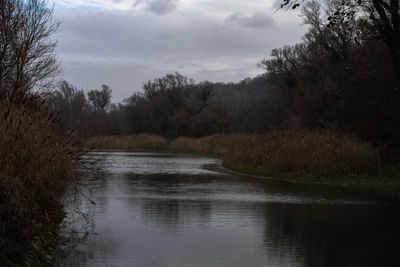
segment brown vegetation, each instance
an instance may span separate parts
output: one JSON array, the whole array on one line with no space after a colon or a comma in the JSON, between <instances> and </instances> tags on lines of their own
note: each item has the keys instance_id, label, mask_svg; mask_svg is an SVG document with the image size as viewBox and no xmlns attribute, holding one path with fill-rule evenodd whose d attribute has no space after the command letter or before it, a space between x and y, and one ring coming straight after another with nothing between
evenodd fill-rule
<instances>
[{"instance_id":1,"label":"brown vegetation","mask_svg":"<svg viewBox=\"0 0 400 267\"><path fill-rule=\"evenodd\" d=\"M168 143L166 137L150 134L143 134L124 136L103 136L89 138L86 143L90 148L110 150L166 150L180 152L195 153L218 157L230 162L255 168L259 168L273 172L287 172L305 174L338 175L371 174L377 174L380 170L381 166L379 153L372 146L353 137L325 130L277 130L262 134L221 134L197 138L185 137L179 137Z\"/></svg>"},{"instance_id":2,"label":"brown vegetation","mask_svg":"<svg viewBox=\"0 0 400 267\"><path fill-rule=\"evenodd\" d=\"M51 88L53 78L59 73L54 51L57 42L51 36L57 31L59 23L52 18L53 10L47 6L46 0L6 0L0 2L0 164L0 266L49 266L52 261L52 248L55 243L60 222L64 217L63 206L61 200L62 194L69 181L68 171L73 163L79 156L68 136L71 130L66 131L64 135L59 135L58 118L44 102Z\"/></svg>"},{"instance_id":3,"label":"brown vegetation","mask_svg":"<svg viewBox=\"0 0 400 267\"><path fill-rule=\"evenodd\" d=\"M260 168L274 172L293 172L303 174L346 175L373 173L379 172L380 168L380 161L379 154L373 147L350 136L336 134L328 131L286 130L274 131L264 134L243 134L217 135L195 139L183 137L176 139L169 145L169 149L177 151L182 151L199 153L211 155L222 158L231 162L256 168Z\"/></svg>"},{"instance_id":4,"label":"brown vegetation","mask_svg":"<svg viewBox=\"0 0 400 267\"><path fill-rule=\"evenodd\" d=\"M161 136L152 134L136 134L138 135L116 136L105 136L91 137L87 139L85 143L87 144L88 148L93 149L118 150L155 150L165 150L167 147L167 139Z\"/></svg>"},{"instance_id":5,"label":"brown vegetation","mask_svg":"<svg viewBox=\"0 0 400 267\"><path fill-rule=\"evenodd\" d=\"M32 263L43 265L48 265L51 261L51 247L54 243L59 224L64 216L60 197L68 183L67 174L72 163L71 158L75 152L65 138L60 137L54 129L53 124L55 117L45 114L43 110L34 109L30 107L3 103L0 107L0 232L0 262L6 266L13 265L25 265Z\"/></svg>"}]
</instances>

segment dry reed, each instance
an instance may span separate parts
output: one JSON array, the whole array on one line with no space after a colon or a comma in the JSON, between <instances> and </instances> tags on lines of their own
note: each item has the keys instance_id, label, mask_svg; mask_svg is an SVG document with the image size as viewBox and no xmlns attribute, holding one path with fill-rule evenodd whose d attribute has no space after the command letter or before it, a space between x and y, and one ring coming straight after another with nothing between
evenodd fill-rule
<instances>
[{"instance_id":1,"label":"dry reed","mask_svg":"<svg viewBox=\"0 0 400 267\"><path fill-rule=\"evenodd\" d=\"M137 135L115 136L100 136L88 138L85 142L89 148L109 150L165 150L167 147L167 139L161 136L152 134L135 134Z\"/></svg>"},{"instance_id":2,"label":"dry reed","mask_svg":"<svg viewBox=\"0 0 400 267\"><path fill-rule=\"evenodd\" d=\"M181 137L171 142L168 148L175 151L199 153L210 155L222 158L230 162L248 166L254 168L261 168L273 172L293 172L302 174L345 175L378 173L380 166L380 160L379 153L369 144L362 142L351 136L337 134L326 130L322 131L300 130L280 130L262 134L242 134L216 135L197 139Z\"/></svg>"},{"instance_id":3,"label":"dry reed","mask_svg":"<svg viewBox=\"0 0 400 267\"><path fill-rule=\"evenodd\" d=\"M64 216L61 200L61 196L68 182L68 171L71 166L71 159L74 151L66 139L58 135L54 128L56 117L49 114L39 108L33 108L23 104L15 105L3 102L0 106L0 230L0 261L6 266L25 266L32 262L44 266L48 265L52 262L50 247L55 239L59 224Z\"/></svg>"}]
</instances>

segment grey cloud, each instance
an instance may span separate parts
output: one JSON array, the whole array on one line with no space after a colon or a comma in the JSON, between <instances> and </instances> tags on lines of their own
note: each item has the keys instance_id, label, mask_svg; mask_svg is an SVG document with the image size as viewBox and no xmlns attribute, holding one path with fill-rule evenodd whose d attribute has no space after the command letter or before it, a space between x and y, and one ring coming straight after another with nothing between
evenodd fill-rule
<instances>
[{"instance_id":1,"label":"grey cloud","mask_svg":"<svg viewBox=\"0 0 400 267\"><path fill-rule=\"evenodd\" d=\"M256 28L266 28L274 26L274 21L271 16L268 15L263 13L256 13L251 16L247 16L244 14L240 12L235 12L226 18L226 21L230 23L235 23L243 27Z\"/></svg>"},{"instance_id":2,"label":"grey cloud","mask_svg":"<svg viewBox=\"0 0 400 267\"><path fill-rule=\"evenodd\" d=\"M168 13L170 13L176 10L180 0L136 0L134 4L135 5L142 5L144 6L146 11L153 13L157 15L164 15Z\"/></svg>"},{"instance_id":3,"label":"grey cloud","mask_svg":"<svg viewBox=\"0 0 400 267\"><path fill-rule=\"evenodd\" d=\"M57 37L59 44L57 48L57 53L64 67L64 77L78 87L89 88L97 88L104 83L110 85L113 90L113 101L120 101L130 95L134 90L139 91L143 82L171 72L178 71L198 81L204 80L223 81L237 81L247 77L252 76L260 71L256 66L257 62L269 54L272 49L280 46L298 41L304 32L298 21L286 21L284 25L277 24L272 28L263 28L263 34L255 34L253 28L249 28L257 19L246 21L246 27L234 27L229 23L221 23L218 18L212 19L205 17L181 14L166 16L132 15L128 12L85 13L58 14L57 19L63 22Z\"/></svg>"}]
</instances>

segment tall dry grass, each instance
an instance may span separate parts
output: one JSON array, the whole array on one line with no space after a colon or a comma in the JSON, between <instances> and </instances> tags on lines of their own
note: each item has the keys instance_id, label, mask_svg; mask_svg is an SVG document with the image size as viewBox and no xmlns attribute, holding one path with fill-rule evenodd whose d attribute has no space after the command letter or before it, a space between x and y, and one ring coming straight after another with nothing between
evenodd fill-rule
<instances>
[{"instance_id":1,"label":"tall dry grass","mask_svg":"<svg viewBox=\"0 0 400 267\"><path fill-rule=\"evenodd\" d=\"M68 170L70 169L75 151L66 139L58 135L54 127L56 118L40 108L22 104L1 103L0 108L0 238L0 261L3 266L27 266L32 263L42 266L50 265L51 259L51 247L54 243L59 224L64 216L61 198L63 192L68 182Z\"/></svg>"},{"instance_id":2,"label":"tall dry grass","mask_svg":"<svg viewBox=\"0 0 400 267\"><path fill-rule=\"evenodd\" d=\"M85 144L90 148L96 149L115 150L163 150L167 149L168 144L167 139L161 136L153 134L144 134L129 135L123 136L103 136L91 137L86 140Z\"/></svg>"},{"instance_id":3,"label":"tall dry grass","mask_svg":"<svg viewBox=\"0 0 400 267\"><path fill-rule=\"evenodd\" d=\"M255 168L259 168L273 172L291 172L303 174L343 175L366 174L377 173L380 168L380 160L379 153L369 144L362 142L351 136L334 133L327 130L278 130L263 134L241 134L217 135L195 139L183 137L178 138L170 143L169 149L176 151L190 152L206 154L222 158L230 162Z\"/></svg>"}]
</instances>

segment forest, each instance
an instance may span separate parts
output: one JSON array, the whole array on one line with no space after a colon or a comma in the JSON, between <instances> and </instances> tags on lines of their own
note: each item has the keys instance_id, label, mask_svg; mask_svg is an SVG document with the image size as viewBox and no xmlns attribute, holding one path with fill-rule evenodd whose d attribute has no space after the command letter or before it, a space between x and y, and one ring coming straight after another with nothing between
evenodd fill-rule
<instances>
[{"instance_id":1,"label":"forest","mask_svg":"<svg viewBox=\"0 0 400 267\"><path fill-rule=\"evenodd\" d=\"M259 67L265 70L265 74L236 83L196 82L178 73L170 74L144 83L141 91L135 92L121 103L115 104L111 103L112 89L106 85L86 93L65 81L60 82L57 90L49 96L48 101L61 117L60 126L62 130L75 129L83 136L116 135L125 135L141 133L151 133L173 138L180 136L197 137L222 133L243 133L247 132L264 133L276 129L326 129L333 132L349 134L371 144L379 150L384 159L391 162L398 160L398 151L400 147L399 68L399 24L398 3L393 0L391 6L384 1L377 7L374 2L356 3L331 0L327 2L309 1L298 7L295 2L283 3L301 9L301 15L308 30L299 43L274 49L268 57L260 60Z\"/></svg>"}]
</instances>

